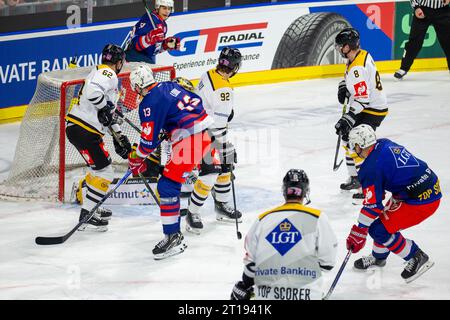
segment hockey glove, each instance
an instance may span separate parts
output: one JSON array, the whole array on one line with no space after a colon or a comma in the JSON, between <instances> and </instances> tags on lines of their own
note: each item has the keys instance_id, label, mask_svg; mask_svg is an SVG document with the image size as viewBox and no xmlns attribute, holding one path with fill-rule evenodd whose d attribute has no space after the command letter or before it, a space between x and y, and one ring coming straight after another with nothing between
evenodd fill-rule
<instances>
[{"instance_id":1,"label":"hockey glove","mask_svg":"<svg viewBox=\"0 0 450 320\"><path fill-rule=\"evenodd\" d=\"M118 142L114 137L113 141L115 149L115 151L118 155L124 159L127 159L129 154L132 150L132 148L128 138L124 135L120 135L118 139L120 140Z\"/></svg>"},{"instance_id":2,"label":"hockey glove","mask_svg":"<svg viewBox=\"0 0 450 320\"><path fill-rule=\"evenodd\" d=\"M346 241L347 249L352 251L352 253L356 253L360 251L365 245L366 239L368 232L368 228L366 227L359 227L355 225L353 225L353 226L348 237Z\"/></svg>"},{"instance_id":3,"label":"hockey glove","mask_svg":"<svg viewBox=\"0 0 450 320\"><path fill-rule=\"evenodd\" d=\"M350 97L350 93L347 88L345 79L344 81L343 79L340 83L339 81L338 91L338 95L337 93L339 103L343 104L345 103L345 99Z\"/></svg>"},{"instance_id":4,"label":"hockey glove","mask_svg":"<svg viewBox=\"0 0 450 320\"><path fill-rule=\"evenodd\" d=\"M230 300L250 300L251 297L253 293L253 286L249 287L247 287L243 281L238 281L233 288L230 298Z\"/></svg>"},{"instance_id":5,"label":"hockey glove","mask_svg":"<svg viewBox=\"0 0 450 320\"><path fill-rule=\"evenodd\" d=\"M349 113L344 114L335 125L336 133L336 134L340 134L343 136L348 135L348 134L353 127L355 123L355 114L351 112L347 112Z\"/></svg>"},{"instance_id":6,"label":"hockey glove","mask_svg":"<svg viewBox=\"0 0 450 320\"><path fill-rule=\"evenodd\" d=\"M179 50L180 48L180 38L176 37L167 37L169 38L165 38L162 45L164 50Z\"/></svg>"},{"instance_id":7,"label":"hockey glove","mask_svg":"<svg viewBox=\"0 0 450 320\"><path fill-rule=\"evenodd\" d=\"M110 101L107 101L107 105L98 111L98 112L97 116L99 121L103 126L107 127L111 125L113 121L113 118L115 107L114 103Z\"/></svg>"},{"instance_id":8,"label":"hockey glove","mask_svg":"<svg viewBox=\"0 0 450 320\"><path fill-rule=\"evenodd\" d=\"M147 165L144 158L139 157L136 153L137 144L134 144L132 148L133 152L129 153L128 160L129 168L131 169L133 176L137 176L141 173L145 172L147 169Z\"/></svg>"},{"instance_id":9,"label":"hockey glove","mask_svg":"<svg viewBox=\"0 0 450 320\"><path fill-rule=\"evenodd\" d=\"M148 33L145 36L145 42L150 45L148 46L154 45L159 42L160 42L164 41L164 37L165 35L163 29L160 27L157 28L152 30Z\"/></svg>"}]
</instances>

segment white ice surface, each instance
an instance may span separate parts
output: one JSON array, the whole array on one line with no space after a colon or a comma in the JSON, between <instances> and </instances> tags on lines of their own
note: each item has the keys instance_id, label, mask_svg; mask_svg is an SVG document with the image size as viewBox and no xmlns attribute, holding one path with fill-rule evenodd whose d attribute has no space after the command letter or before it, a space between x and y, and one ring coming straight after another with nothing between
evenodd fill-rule
<instances>
[{"instance_id":1,"label":"white ice surface","mask_svg":"<svg viewBox=\"0 0 450 320\"><path fill-rule=\"evenodd\" d=\"M74 205L60 205L52 203L0 201L0 299L227 299L235 281L239 280L242 274L243 240L236 240L235 224L223 224L216 222L212 203L209 199L203 211L205 230L200 236L184 232L189 246L185 253L162 261L154 261L150 251L163 236L157 208L145 206L114 206L114 215L107 233L75 233L65 244L53 246L37 246L33 239L39 235L60 235L68 231L77 223L79 208ZM244 236L258 214L282 202L280 188L283 175L289 168L303 168L311 180L311 205L327 213L339 240L337 266L324 276L327 289L333 280L346 253L345 238L356 219L359 207L351 205L350 196L339 191L339 184L346 179L345 165L337 172L332 171L336 140L333 126L339 117L340 107L336 101L338 79L325 79L237 88L234 128L239 160L236 172L237 207L244 213L243 223L238 226ZM332 299L450 299L450 206L448 200L450 193L450 79L448 71L427 73L411 73L401 82L394 81L391 75L383 75L382 80L388 96L390 112L378 132L379 137L388 137L405 146L418 157L426 161L440 177L443 194L441 205L437 213L421 224L403 232L406 237L414 240L436 263L434 267L413 283L407 285L399 276L405 264L397 256L391 255L385 269L360 274L352 270L353 260L371 251L370 239L362 251L351 258L333 294ZM5 178L14 155L13 151L19 130L19 123L0 125L0 180ZM272 139L264 140L268 133L272 134Z\"/></svg>"}]
</instances>

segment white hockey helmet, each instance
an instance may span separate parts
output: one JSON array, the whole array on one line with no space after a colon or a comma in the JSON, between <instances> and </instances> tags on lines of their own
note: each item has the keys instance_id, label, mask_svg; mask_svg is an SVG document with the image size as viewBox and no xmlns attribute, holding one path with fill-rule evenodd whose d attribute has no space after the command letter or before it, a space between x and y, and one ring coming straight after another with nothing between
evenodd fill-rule
<instances>
[{"instance_id":1,"label":"white hockey helmet","mask_svg":"<svg viewBox=\"0 0 450 320\"><path fill-rule=\"evenodd\" d=\"M149 66L145 65L139 65L138 67L133 70L130 74L130 79L131 87L134 91L137 84L138 88L143 89L147 87L156 82L154 78L152 70Z\"/></svg>"},{"instance_id":2,"label":"white hockey helmet","mask_svg":"<svg viewBox=\"0 0 450 320\"><path fill-rule=\"evenodd\" d=\"M158 10L160 6L164 6L172 8L171 9L172 14L174 11L174 1L172 0L156 0L155 3L155 9Z\"/></svg>"},{"instance_id":3,"label":"white hockey helmet","mask_svg":"<svg viewBox=\"0 0 450 320\"><path fill-rule=\"evenodd\" d=\"M376 142L376 137L375 132L372 127L366 124L362 124L352 129L349 134L349 145L352 150L355 150L355 146L357 143L359 147L364 149L375 144Z\"/></svg>"}]
</instances>

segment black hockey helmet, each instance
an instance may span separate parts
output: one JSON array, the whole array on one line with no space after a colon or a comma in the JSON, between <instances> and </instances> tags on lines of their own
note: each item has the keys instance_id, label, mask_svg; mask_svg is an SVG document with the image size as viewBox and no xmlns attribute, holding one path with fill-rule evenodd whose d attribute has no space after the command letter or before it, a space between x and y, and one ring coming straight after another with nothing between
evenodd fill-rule
<instances>
[{"instance_id":1,"label":"black hockey helmet","mask_svg":"<svg viewBox=\"0 0 450 320\"><path fill-rule=\"evenodd\" d=\"M309 199L309 179L307 175L304 170L298 169L292 169L288 171L283 179L283 183L282 187L283 195L286 200L297 199L306 200L306 204L310 202Z\"/></svg>"},{"instance_id":2,"label":"black hockey helmet","mask_svg":"<svg viewBox=\"0 0 450 320\"><path fill-rule=\"evenodd\" d=\"M183 77L177 77L173 79L172 82L174 82L178 84L185 89L191 92L194 92L195 88L191 81Z\"/></svg>"},{"instance_id":3,"label":"black hockey helmet","mask_svg":"<svg viewBox=\"0 0 450 320\"><path fill-rule=\"evenodd\" d=\"M360 45L360 37L359 33L356 29L352 28L345 28L338 33L335 38L335 46L340 48L346 46L344 45L349 45L350 49L355 50L359 49Z\"/></svg>"},{"instance_id":4,"label":"black hockey helmet","mask_svg":"<svg viewBox=\"0 0 450 320\"><path fill-rule=\"evenodd\" d=\"M102 63L110 63L115 65L117 62L121 61L123 62L125 58L125 53L123 49L121 47L114 44L107 44L104 48L102 52Z\"/></svg>"},{"instance_id":5,"label":"black hockey helmet","mask_svg":"<svg viewBox=\"0 0 450 320\"><path fill-rule=\"evenodd\" d=\"M232 74L230 77L234 76L238 71L241 65L242 59L242 55L238 49L230 47L226 47L222 49L222 50L219 57L218 66L226 71L227 73L232 72Z\"/></svg>"}]
</instances>

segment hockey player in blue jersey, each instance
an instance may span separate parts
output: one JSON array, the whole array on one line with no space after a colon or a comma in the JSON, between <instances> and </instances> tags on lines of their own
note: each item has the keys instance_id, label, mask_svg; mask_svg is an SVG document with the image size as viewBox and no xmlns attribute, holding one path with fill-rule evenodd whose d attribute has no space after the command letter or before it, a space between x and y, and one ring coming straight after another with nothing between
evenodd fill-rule
<instances>
[{"instance_id":1,"label":"hockey player in blue jersey","mask_svg":"<svg viewBox=\"0 0 450 320\"><path fill-rule=\"evenodd\" d=\"M154 258L158 260L183 252L186 247L183 236L180 230L180 198L181 186L194 168L199 165L207 152L211 152L211 140L206 130L213 121L211 117L207 114L203 107L201 98L194 93L187 90L177 83L170 81L158 83L154 79L151 68L146 65L141 65L130 73L131 86L142 98L139 108L139 113L142 129L140 141L136 150L129 155L129 165L134 175L138 175L146 170L146 163L144 159L155 149L159 141L158 135L162 129L168 134L172 149L171 155L157 184L157 190L159 194L161 217L165 238L158 243L153 250Z\"/></svg>"},{"instance_id":2,"label":"hockey player in blue jersey","mask_svg":"<svg viewBox=\"0 0 450 320\"><path fill-rule=\"evenodd\" d=\"M167 25L166 20L168 19L174 8L174 0L155 0L155 9L150 13L148 12L142 16L133 28L129 42L126 51L126 60L129 62L144 62L154 64L156 55L167 50L178 50L180 47L180 39L176 37L166 37L167 29Z\"/></svg>"},{"instance_id":3,"label":"hockey player in blue jersey","mask_svg":"<svg viewBox=\"0 0 450 320\"><path fill-rule=\"evenodd\" d=\"M414 241L404 238L400 231L421 223L435 212L439 206L441 194L438 178L425 162L412 155L406 148L388 139L377 139L374 130L368 125L362 124L352 129L349 134L349 147L364 159L358 174L365 198L358 219L358 225L353 226L347 240L347 248L355 253L363 248L368 233L374 240L372 255L355 260L354 267L359 270L365 270L372 266L383 267L390 252L396 254L408 262L400 276L408 283L414 280L434 265L429 259L428 255L424 253ZM386 204L382 203L386 191L391 192L392 196Z\"/></svg>"}]
</instances>

